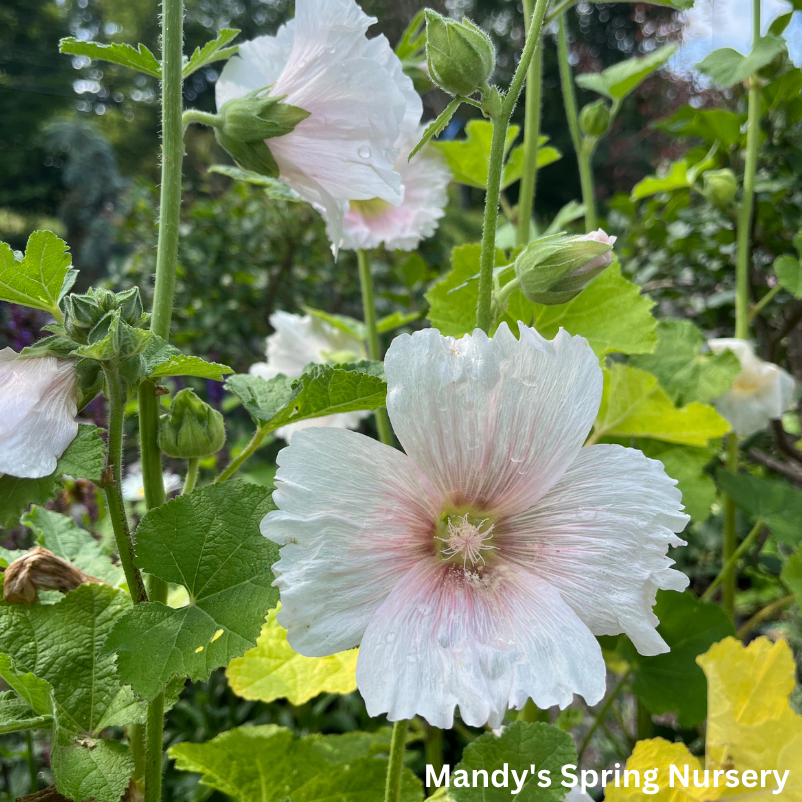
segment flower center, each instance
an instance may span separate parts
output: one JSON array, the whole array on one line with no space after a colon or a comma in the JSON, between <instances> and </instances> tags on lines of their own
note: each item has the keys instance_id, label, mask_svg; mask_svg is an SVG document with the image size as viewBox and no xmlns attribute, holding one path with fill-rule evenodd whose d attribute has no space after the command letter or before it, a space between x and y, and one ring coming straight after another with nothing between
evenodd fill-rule
<instances>
[{"instance_id":1,"label":"flower center","mask_svg":"<svg viewBox=\"0 0 802 802\"><path fill-rule=\"evenodd\" d=\"M493 535L494 524L489 522L488 518L478 519L467 513L461 516L457 515L445 515L440 529L442 536L437 534L434 538L443 544L440 548L440 555L445 561L462 563L463 567L474 566L479 562L486 563L482 552L498 549L491 542Z\"/></svg>"},{"instance_id":2,"label":"flower center","mask_svg":"<svg viewBox=\"0 0 802 802\"><path fill-rule=\"evenodd\" d=\"M369 219L379 216L392 206L389 202L379 198L375 198L370 200L358 201L350 201L349 207L358 213L364 218Z\"/></svg>"}]
</instances>

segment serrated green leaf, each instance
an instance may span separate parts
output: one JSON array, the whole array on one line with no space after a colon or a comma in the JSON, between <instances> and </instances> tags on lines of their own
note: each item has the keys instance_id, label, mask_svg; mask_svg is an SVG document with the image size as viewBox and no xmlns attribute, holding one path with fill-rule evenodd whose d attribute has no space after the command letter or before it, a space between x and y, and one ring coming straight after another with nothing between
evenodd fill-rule
<instances>
[{"instance_id":1,"label":"serrated green leaf","mask_svg":"<svg viewBox=\"0 0 802 802\"><path fill-rule=\"evenodd\" d=\"M225 60L236 54L239 46L225 47L241 32L237 29L229 28L223 28L218 33L217 37L201 47L197 47L183 67L181 76L185 79L200 68L216 61Z\"/></svg>"},{"instance_id":2,"label":"serrated green leaf","mask_svg":"<svg viewBox=\"0 0 802 802\"><path fill-rule=\"evenodd\" d=\"M38 715L34 713L26 702L15 694L10 692L0 692L0 735L15 732L32 729L41 729L49 726L52 721L52 715Z\"/></svg>"},{"instance_id":3,"label":"serrated green leaf","mask_svg":"<svg viewBox=\"0 0 802 802\"><path fill-rule=\"evenodd\" d=\"M22 349L19 356L29 357L52 356L59 358L64 358L69 356L77 346L75 342L59 335L53 335L43 338L32 345Z\"/></svg>"},{"instance_id":4,"label":"serrated green leaf","mask_svg":"<svg viewBox=\"0 0 802 802\"><path fill-rule=\"evenodd\" d=\"M698 109L686 104L670 117L654 123L652 127L672 135L681 137L690 136L701 138L710 145L719 142L726 151L741 141L741 127L742 121L740 115L725 109Z\"/></svg>"},{"instance_id":5,"label":"serrated green leaf","mask_svg":"<svg viewBox=\"0 0 802 802\"><path fill-rule=\"evenodd\" d=\"M78 434L62 455L53 474L37 479L24 479L6 475L0 477L0 526L10 527L31 504L45 505L55 494L61 483L63 474L99 483L105 460L106 445L99 435L100 430L96 426L81 424L78 429Z\"/></svg>"},{"instance_id":6,"label":"serrated green leaf","mask_svg":"<svg viewBox=\"0 0 802 802\"><path fill-rule=\"evenodd\" d=\"M614 101L621 101L647 78L664 65L677 49L676 44L670 44L662 47L647 56L631 58L613 65L601 72L580 74L576 78L576 82L580 87L596 92L609 98Z\"/></svg>"},{"instance_id":7,"label":"serrated green leaf","mask_svg":"<svg viewBox=\"0 0 802 802\"><path fill-rule=\"evenodd\" d=\"M754 43L752 51L745 56L731 48L719 48L708 55L700 62L694 66L697 70L711 78L713 82L725 88L729 88L743 81L762 68L766 66L786 49L785 40L780 37L770 35L761 37Z\"/></svg>"},{"instance_id":8,"label":"serrated green leaf","mask_svg":"<svg viewBox=\"0 0 802 802\"><path fill-rule=\"evenodd\" d=\"M150 50L142 44L138 44L138 49L126 44L119 43L107 44L79 40L71 37L60 40L59 51L66 54L85 56L95 60L102 60L124 66L157 78L161 77L161 65Z\"/></svg>"},{"instance_id":9,"label":"serrated green leaf","mask_svg":"<svg viewBox=\"0 0 802 802\"><path fill-rule=\"evenodd\" d=\"M451 269L424 295L430 307L427 316L433 327L437 328L443 335L459 337L472 331L475 326L478 289L479 260L482 247L474 244L456 246L451 253ZM503 252L496 250L496 265L504 265L505 261Z\"/></svg>"},{"instance_id":10,"label":"serrated green leaf","mask_svg":"<svg viewBox=\"0 0 802 802\"><path fill-rule=\"evenodd\" d=\"M280 180L234 166L218 164L210 167L209 172L225 175L235 180L263 187L267 196L272 199L293 202L298 202L302 200L300 195Z\"/></svg>"},{"instance_id":11,"label":"serrated green leaf","mask_svg":"<svg viewBox=\"0 0 802 802\"><path fill-rule=\"evenodd\" d=\"M184 354L155 334L143 353L144 369L146 375L152 378L158 378L176 376L191 376L219 381L223 381L223 376L235 372L230 367L221 364L208 362L199 357Z\"/></svg>"},{"instance_id":12,"label":"serrated green leaf","mask_svg":"<svg viewBox=\"0 0 802 802\"><path fill-rule=\"evenodd\" d=\"M492 733L485 733L467 746L452 776L450 795L457 802L506 802L512 798L523 802L556 802L563 799L568 790L560 781L563 765L578 763L573 738L567 732L548 724L517 721L504 728L499 738ZM503 770L508 763L508 783L512 783L512 769L516 770L520 778L526 770L526 779L519 793L511 798L510 787L495 787L491 782L486 789L481 778L476 787L456 787L453 777L458 770L466 771L471 779L473 770L485 770L489 779L494 771ZM539 788L537 774L533 777L529 771L533 763L537 771L548 770L552 779L551 786L547 788Z\"/></svg>"},{"instance_id":13,"label":"serrated green leaf","mask_svg":"<svg viewBox=\"0 0 802 802\"><path fill-rule=\"evenodd\" d=\"M630 365L652 373L678 407L693 401L705 403L724 394L740 372L740 365L735 355L728 351L719 355L701 353L706 341L703 334L691 321L674 319L661 320L657 326L657 346L652 354L636 355L629 360Z\"/></svg>"},{"instance_id":14,"label":"serrated green leaf","mask_svg":"<svg viewBox=\"0 0 802 802\"><path fill-rule=\"evenodd\" d=\"M713 644L734 635L733 625L725 611L717 605L700 601L689 592L681 593L659 590L654 612L659 619L658 631L670 648L670 652L650 657L641 656L628 640L623 637L618 651L634 670L632 690L653 714L660 715L670 712L676 713L681 727L692 728L703 722L707 715L707 679L695 659L706 652Z\"/></svg>"},{"instance_id":15,"label":"serrated green leaf","mask_svg":"<svg viewBox=\"0 0 802 802\"><path fill-rule=\"evenodd\" d=\"M14 692L20 700L34 716L52 718L53 706L52 688L49 682L36 676L32 673L19 670L11 656L7 654L0 654L0 676L3 680Z\"/></svg>"},{"instance_id":16,"label":"serrated green leaf","mask_svg":"<svg viewBox=\"0 0 802 802\"><path fill-rule=\"evenodd\" d=\"M637 183L633 188L630 196L632 200L639 200L659 193L672 191L678 189L688 189L692 184L688 176L688 163L683 159L671 164L665 174L661 175L648 176Z\"/></svg>"},{"instance_id":17,"label":"serrated green leaf","mask_svg":"<svg viewBox=\"0 0 802 802\"><path fill-rule=\"evenodd\" d=\"M54 512L38 506L33 506L30 511L21 517L21 523L31 529L36 536L38 543L60 557L70 562L86 573L115 587L125 581L124 572L118 565L114 565L99 543L90 533L76 525L71 517Z\"/></svg>"},{"instance_id":18,"label":"serrated green leaf","mask_svg":"<svg viewBox=\"0 0 802 802\"><path fill-rule=\"evenodd\" d=\"M106 727L145 721L146 707L118 677L114 656L100 654L105 639L115 622L131 605L129 597L122 591L106 586L92 584L81 586L67 594L60 602L50 605L23 605L0 602L0 648L12 659L16 672L28 672L50 684L60 727L83 737L94 738Z\"/></svg>"},{"instance_id":19,"label":"serrated green leaf","mask_svg":"<svg viewBox=\"0 0 802 802\"><path fill-rule=\"evenodd\" d=\"M51 763L57 791L65 798L78 800L96 800L96 802L119 802L130 781L135 766L133 757L128 747L120 742L108 739L101 739L89 741L79 741L66 744L56 741L51 750Z\"/></svg>"},{"instance_id":20,"label":"serrated green leaf","mask_svg":"<svg viewBox=\"0 0 802 802\"><path fill-rule=\"evenodd\" d=\"M408 162L433 138L437 137L445 130L453 116L462 102L460 98L453 99L439 116L427 126L420 140L411 151L408 157Z\"/></svg>"},{"instance_id":21,"label":"serrated green leaf","mask_svg":"<svg viewBox=\"0 0 802 802\"><path fill-rule=\"evenodd\" d=\"M240 802L324 802L375 802L383 797L388 761L371 756L375 742L386 743L386 730L376 733L376 741L368 733L352 733L347 736L314 736L297 740L289 730L273 725L261 725L230 730L203 744L182 743L170 748L169 754L176 762L176 769L201 773L201 783L223 792ZM401 802L418 802L424 798L420 782L405 768L402 781ZM341 748L343 738L348 738L348 749Z\"/></svg>"},{"instance_id":22,"label":"serrated green leaf","mask_svg":"<svg viewBox=\"0 0 802 802\"><path fill-rule=\"evenodd\" d=\"M712 507L718 497L715 483L705 469L714 458L716 452L710 449L687 446L669 445L655 441L639 440L637 445L648 457L660 460L669 476L677 481L677 486L682 494L682 502L688 515L697 523L708 519L712 512Z\"/></svg>"},{"instance_id":23,"label":"serrated green leaf","mask_svg":"<svg viewBox=\"0 0 802 802\"><path fill-rule=\"evenodd\" d=\"M712 439L721 437L729 431L729 424L710 406L694 402L680 408L675 407L668 395L659 385L657 378L645 371L618 363L604 370L604 386L601 404L594 431L595 440L606 436L644 437L683 445L704 446Z\"/></svg>"},{"instance_id":24,"label":"serrated green leaf","mask_svg":"<svg viewBox=\"0 0 802 802\"><path fill-rule=\"evenodd\" d=\"M802 518L802 494L785 481L766 479L746 473L737 474L722 470L717 474L720 488L745 512L753 519L759 518L768 526L777 541L788 544L796 544L802 540L802 528L799 523Z\"/></svg>"},{"instance_id":25,"label":"serrated green leaf","mask_svg":"<svg viewBox=\"0 0 802 802\"><path fill-rule=\"evenodd\" d=\"M67 244L50 231L35 231L29 237L25 253L21 261L17 261L12 250L8 244L0 242L0 300L48 311L60 320L61 314L57 304L65 281L70 271L71 257Z\"/></svg>"},{"instance_id":26,"label":"serrated green leaf","mask_svg":"<svg viewBox=\"0 0 802 802\"><path fill-rule=\"evenodd\" d=\"M17 559L27 553L25 549L11 550L0 547L0 568L6 568Z\"/></svg>"},{"instance_id":27,"label":"serrated green leaf","mask_svg":"<svg viewBox=\"0 0 802 802\"><path fill-rule=\"evenodd\" d=\"M135 563L143 571L171 583L183 585L189 594L189 604L177 610L156 602L141 603L120 618L106 641L105 651L117 653L119 675L144 697L152 700L174 676L187 676L193 680L206 680L213 669L225 665L255 645L266 613L278 600L278 591L273 586L272 564L278 557L278 548L259 533L261 519L274 508L268 489L235 480L209 486L175 499L147 513L137 529Z\"/></svg>"},{"instance_id":28,"label":"serrated green leaf","mask_svg":"<svg viewBox=\"0 0 802 802\"><path fill-rule=\"evenodd\" d=\"M614 352L630 354L649 353L655 348L657 323L650 312L655 303L640 292L640 287L622 277L619 264L615 261L589 284L582 292L568 303L548 306L529 303L520 293L514 293L508 308L506 318L512 327L518 318L533 327L544 337L553 338L561 327L571 334L584 336L598 356Z\"/></svg>"},{"instance_id":29,"label":"serrated green leaf","mask_svg":"<svg viewBox=\"0 0 802 802\"><path fill-rule=\"evenodd\" d=\"M292 379L281 374L269 380L249 374L238 374L228 378L225 383L225 389L238 397L257 425L267 422L288 404L292 395Z\"/></svg>"},{"instance_id":30,"label":"serrated green leaf","mask_svg":"<svg viewBox=\"0 0 802 802\"><path fill-rule=\"evenodd\" d=\"M286 632L276 621L277 608L269 612L255 648L232 660L226 671L229 684L236 694L246 699L267 702L284 697L293 705L301 705L323 692L345 694L356 691L356 670L357 648L326 657L312 658L295 653L287 642Z\"/></svg>"},{"instance_id":31,"label":"serrated green leaf","mask_svg":"<svg viewBox=\"0 0 802 802\"><path fill-rule=\"evenodd\" d=\"M788 291L797 299L802 298L802 264L796 259L789 255L783 255L775 259L773 266L779 282Z\"/></svg>"}]
</instances>

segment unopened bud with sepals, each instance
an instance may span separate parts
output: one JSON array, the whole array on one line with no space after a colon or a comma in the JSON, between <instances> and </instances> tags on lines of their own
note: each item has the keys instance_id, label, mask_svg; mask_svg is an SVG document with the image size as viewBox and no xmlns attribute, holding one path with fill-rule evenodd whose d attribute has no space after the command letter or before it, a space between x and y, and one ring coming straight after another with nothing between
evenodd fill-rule
<instances>
[{"instance_id":1,"label":"unopened bud with sepals","mask_svg":"<svg viewBox=\"0 0 802 802\"><path fill-rule=\"evenodd\" d=\"M203 401L191 389L183 389L175 396L166 415L161 420L158 439L161 450L171 457L186 459L203 458L217 453L225 443L225 429L223 415Z\"/></svg>"}]
</instances>

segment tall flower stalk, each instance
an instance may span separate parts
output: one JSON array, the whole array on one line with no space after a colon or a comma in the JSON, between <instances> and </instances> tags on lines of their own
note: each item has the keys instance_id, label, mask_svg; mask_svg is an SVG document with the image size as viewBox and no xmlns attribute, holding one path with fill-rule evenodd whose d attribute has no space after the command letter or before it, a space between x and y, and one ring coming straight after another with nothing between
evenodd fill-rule
<instances>
[{"instance_id":1,"label":"tall flower stalk","mask_svg":"<svg viewBox=\"0 0 802 802\"><path fill-rule=\"evenodd\" d=\"M492 321L492 300L496 231L499 209L501 176L504 164L504 154L507 132L513 111L523 88L532 59L538 46L542 41L542 27L548 0L536 0L523 51L509 88L497 108L487 111L493 124L493 132L490 151L480 259L480 266L476 326L489 333Z\"/></svg>"},{"instance_id":2,"label":"tall flower stalk","mask_svg":"<svg viewBox=\"0 0 802 802\"><path fill-rule=\"evenodd\" d=\"M743 196L738 216L736 273L735 338L748 341L749 335L749 268L751 253L751 233L754 210L754 189L760 128L761 102L758 78L753 74L749 80L747 138L743 182ZM722 564L729 567L722 579L722 603L729 616L734 617L736 584L737 574L732 559L737 547L736 518L736 503L731 497L725 497L724 535L722 549ZM739 459L739 448L737 434L733 431L728 437L727 466L732 473L737 471ZM753 26L753 44L760 40L761 14L760 0L753 0L752 20Z\"/></svg>"}]
</instances>

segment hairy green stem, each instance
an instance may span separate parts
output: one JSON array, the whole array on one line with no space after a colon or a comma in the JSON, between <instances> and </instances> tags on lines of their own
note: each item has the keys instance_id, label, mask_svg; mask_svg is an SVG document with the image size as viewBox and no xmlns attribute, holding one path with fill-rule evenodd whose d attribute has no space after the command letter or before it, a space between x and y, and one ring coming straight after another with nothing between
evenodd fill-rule
<instances>
[{"instance_id":1,"label":"hairy green stem","mask_svg":"<svg viewBox=\"0 0 802 802\"><path fill-rule=\"evenodd\" d=\"M213 482L216 483L228 480L257 450L266 436L269 432L268 428L258 427L251 439L244 449L240 452L220 474Z\"/></svg>"},{"instance_id":2,"label":"hairy green stem","mask_svg":"<svg viewBox=\"0 0 802 802\"><path fill-rule=\"evenodd\" d=\"M190 124L195 123L205 125L211 127L220 127L222 124L222 119L219 115L195 109L188 109L182 113L182 130L185 130Z\"/></svg>"},{"instance_id":3,"label":"hairy green stem","mask_svg":"<svg viewBox=\"0 0 802 802\"><path fill-rule=\"evenodd\" d=\"M108 432L108 448L107 461L103 479L103 486L120 562L123 568L131 597L135 604L147 601L148 597L142 577L134 562L134 546L126 512L122 492L122 468L125 408L127 401L127 392L116 368L104 368L105 387L109 411Z\"/></svg>"},{"instance_id":4,"label":"hairy green stem","mask_svg":"<svg viewBox=\"0 0 802 802\"><path fill-rule=\"evenodd\" d=\"M36 793L39 789L38 772L34 750L33 738L30 730L25 730L26 754L26 760L28 765L30 781L30 794Z\"/></svg>"},{"instance_id":5,"label":"hairy green stem","mask_svg":"<svg viewBox=\"0 0 802 802\"><path fill-rule=\"evenodd\" d=\"M519 246L528 244L531 236L531 219L534 207L537 178L539 141L540 137L543 53L543 47L538 47L529 66L525 91L524 156L524 164L519 188L517 242ZM534 12L534 0L524 0L524 22L527 33L531 24Z\"/></svg>"},{"instance_id":6,"label":"hairy green stem","mask_svg":"<svg viewBox=\"0 0 802 802\"><path fill-rule=\"evenodd\" d=\"M757 538L763 527L763 521L758 519L753 528L724 565L719 573L714 580L701 597L703 601L708 601L718 587L731 572L735 572L736 565L741 556L748 550Z\"/></svg>"},{"instance_id":7,"label":"hairy green stem","mask_svg":"<svg viewBox=\"0 0 802 802\"><path fill-rule=\"evenodd\" d=\"M404 750L408 726L408 720L402 720L394 722L391 740L388 768L386 780L384 802L399 802L400 796L402 772L403 768Z\"/></svg>"},{"instance_id":8,"label":"hairy green stem","mask_svg":"<svg viewBox=\"0 0 802 802\"><path fill-rule=\"evenodd\" d=\"M559 15L558 28L558 61L562 93L566 117L577 160L583 203L585 210L585 231L593 231L597 226L597 219L591 162L592 146L584 141L579 126L578 110L568 52L565 13Z\"/></svg>"},{"instance_id":9,"label":"hairy green stem","mask_svg":"<svg viewBox=\"0 0 802 802\"><path fill-rule=\"evenodd\" d=\"M736 549L737 536L736 531L736 502L731 498L726 496L724 507L724 527L722 547L722 575L721 585L723 585L722 598L723 607L730 617L734 617L736 581L736 576L732 559ZM737 472L739 457L739 449L737 435L733 432L727 438L728 457L727 462L728 471Z\"/></svg>"},{"instance_id":10,"label":"hairy green stem","mask_svg":"<svg viewBox=\"0 0 802 802\"><path fill-rule=\"evenodd\" d=\"M767 292L752 308L748 318L748 322L751 323L774 298L782 289L782 285L778 283Z\"/></svg>"},{"instance_id":11,"label":"hairy green stem","mask_svg":"<svg viewBox=\"0 0 802 802\"><path fill-rule=\"evenodd\" d=\"M200 458L192 458L188 460L187 472L182 491L182 495L187 494L192 492L196 484L198 475Z\"/></svg>"},{"instance_id":12,"label":"hairy green stem","mask_svg":"<svg viewBox=\"0 0 802 802\"><path fill-rule=\"evenodd\" d=\"M614 702L623 689L631 674L631 668L630 671L626 672L607 699L599 713L596 716L594 723L582 742L578 755L578 762L580 762L591 741L593 736L610 710Z\"/></svg>"},{"instance_id":13,"label":"hairy green stem","mask_svg":"<svg viewBox=\"0 0 802 802\"><path fill-rule=\"evenodd\" d=\"M508 127L515 106L521 93L534 53L542 39L542 26L548 0L536 0L531 22L527 33L525 45L508 90L501 104L500 111L492 118L493 130L488 166L488 174L481 246L476 326L489 333L492 322L492 302L493 274L501 176L504 164L504 152Z\"/></svg>"},{"instance_id":14,"label":"hairy green stem","mask_svg":"<svg viewBox=\"0 0 802 802\"><path fill-rule=\"evenodd\" d=\"M743 182L743 197L738 217L736 280L736 316L735 337L741 339L749 339L749 299L748 290L752 219L754 207L754 187L759 139L761 104L759 82L757 75L751 75L748 102L747 142ZM760 23L761 15L760 0L753 0L753 42L757 42L760 36Z\"/></svg>"},{"instance_id":15,"label":"hairy green stem","mask_svg":"<svg viewBox=\"0 0 802 802\"><path fill-rule=\"evenodd\" d=\"M792 604L797 598L796 594L791 594L768 605L759 611L753 616L738 630L736 634L739 639L743 639L748 635L761 623L771 618L776 614Z\"/></svg>"},{"instance_id":16,"label":"hairy green stem","mask_svg":"<svg viewBox=\"0 0 802 802\"><path fill-rule=\"evenodd\" d=\"M379 337L369 254L363 249L358 249L357 253L358 265L361 288L364 320L367 332L368 352L371 359L379 362L382 358ZM386 408L383 407L374 411L380 441L386 445L393 445L392 431Z\"/></svg>"}]
</instances>

